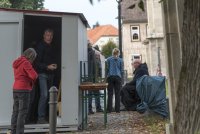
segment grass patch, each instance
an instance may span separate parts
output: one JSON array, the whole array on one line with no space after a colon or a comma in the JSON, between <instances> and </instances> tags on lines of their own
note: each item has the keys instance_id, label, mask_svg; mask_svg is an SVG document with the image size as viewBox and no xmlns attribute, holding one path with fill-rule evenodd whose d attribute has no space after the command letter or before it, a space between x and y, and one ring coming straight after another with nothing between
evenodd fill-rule
<instances>
[{"instance_id":1,"label":"grass patch","mask_svg":"<svg viewBox=\"0 0 200 134\"><path fill-rule=\"evenodd\" d=\"M169 119L165 119L160 116L156 115L147 115L149 116L145 116L144 119L143 119L146 125L146 126L151 133L154 134L164 134L166 133L165 126L169 121Z\"/></svg>"}]
</instances>

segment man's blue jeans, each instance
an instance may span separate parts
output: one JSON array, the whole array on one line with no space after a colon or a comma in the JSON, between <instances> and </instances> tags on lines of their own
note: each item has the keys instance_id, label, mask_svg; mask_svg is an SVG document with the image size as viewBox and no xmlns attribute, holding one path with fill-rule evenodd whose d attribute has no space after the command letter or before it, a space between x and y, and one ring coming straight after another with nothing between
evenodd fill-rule
<instances>
[{"instance_id":1,"label":"man's blue jeans","mask_svg":"<svg viewBox=\"0 0 200 134\"><path fill-rule=\"evenodd\" d=\"M98 97L100 93L100 91L89 91L90 96L91 94L95 94L94 95L95 100L96 110L101 110L100 98ZM89 111L92 111L92 102L93 98L90 97L88 100L89 104L88 105Z\"/></svg>"},{"instance_id":2,"label":"man's blue jeans","mask_svg":"<svg viewBox=\"0 0 200 134\"><path fill-rule=\"evenodd\" d=\"M38 107L38 119L42 118L46 118L47 113L48 99L48 92L51 86L53 86L53 81L54 75L50 74L46 74L42 73L44 74L39 74L39 81L40 93L40 97Z\"/></svg>"}]
</instances>

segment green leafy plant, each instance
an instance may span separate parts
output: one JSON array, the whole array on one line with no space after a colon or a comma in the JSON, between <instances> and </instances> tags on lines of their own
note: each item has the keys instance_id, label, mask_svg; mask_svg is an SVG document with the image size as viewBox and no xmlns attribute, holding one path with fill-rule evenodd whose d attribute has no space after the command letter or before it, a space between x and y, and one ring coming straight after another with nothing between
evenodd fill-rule
<instances>
[{"instance_id":1,"label":"green leafy plant","mask_svg":"<svg viewBox=\"0 0 200 134\"><path fill-rule=\"evenodd\" d=\"M0 0L0 7L5 8L10 8L23 9L38 10L43 9L44 1L45 0Z\"/></svg>"},{"instance_id":2,"label":"green leafy plant","mask_svg":"<svg viewBox=\"0 0 200 134\"><path fill-rule=\"evenodd\" d=\"M11 5L12 4L8 1L10 0L0 0L0 7L3 8L9 8Z\"/></svg>"},{"instance_id":3,"label":"green leafy plant","mask_svg":"<svg viewBox=\"0 0 200 134\"><path fill-rule=\"evenodd\" d=\"M115 43L111 41L109 41L109 42L105 44L102 48L102 53L105 57L106 58L107 58L112 55L112 50L117 47Z\"/></svg>"}]
</instances>

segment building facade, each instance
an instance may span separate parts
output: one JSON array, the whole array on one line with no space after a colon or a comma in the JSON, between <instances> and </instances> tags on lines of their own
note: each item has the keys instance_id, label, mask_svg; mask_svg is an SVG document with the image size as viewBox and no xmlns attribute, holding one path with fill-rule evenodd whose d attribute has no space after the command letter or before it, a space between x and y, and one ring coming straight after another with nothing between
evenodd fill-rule
<instances>
[{"instance_id":1,"label":"building facade","mask_svg":"<svg viewBox=\"0 0 200 134\"><path fill-rule=\"evenodd\" d=\"M131 62L135 59L141 58L142 62L146 62L148 66L150 75L167 75L166 68L166 47L164 37L164 27L162 7L161 3L159 3L159 0L144 0L144 11L140 8L138 6L138 1L128 0L124 0L122 3L122 14L123 22L122 20L123 27L122 32L123 30L123 53L125 64L125 68L128 72L128 75L131 76L133 71L132 67L131 66ZM135 6L136 7L132 8L134 4Z\"/></svg>"},{"instance_id":2,"label":"building facade","mask_svg":"<svg viewBox=\"0 0 200 134\"><path fill-rule=\"evenodd\" d=\"M139 7L136 7L133 9L128 8L136 2L132 0L126 0L122 1L122 2L122 19L123 17L122 24L122 46L124 62L124 67L126 71L127 69L128 77L129 77L133 75L133 69L131 65L131 62L136 59L141 59L143 63L144 62L148 63L147 46L143 43L146 39L147 35L147 14L145 9L145 12L140 9Z\"/></svg>"},{"instance_id":3,"label":"building facade","mask_svg":"<svg viewBox=\"0 0 200 134\"><path fill-rule=\"evenodd\" d=\"M95 45L99 46L99 49L102 50L102 47L110 41L114 42L118 47L118 36L103 36L99 38L98 41L93 44L93 46L97 46Z\"/></svg>"},{"instance_id":4,"label":"building facade","mask_svg":"<svg viewBox=\"0 0 200 134\"><path fill-rule=\"evenodd\" d=\"M93 45L94 46L96 46L97 45L101 51L102 49L102 47L110 41L114 42L118 47L118 29L112 25L101 25L103 26L98 26L92 29L89 29L87 33L88 33L88 38Z\"/></svg>"}]
</instances>

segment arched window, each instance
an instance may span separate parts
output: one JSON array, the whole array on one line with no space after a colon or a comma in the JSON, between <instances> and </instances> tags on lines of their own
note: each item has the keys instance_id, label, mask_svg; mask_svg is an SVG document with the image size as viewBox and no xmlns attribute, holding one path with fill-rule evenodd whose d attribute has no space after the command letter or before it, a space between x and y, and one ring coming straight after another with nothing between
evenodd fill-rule
<instances>
[{"instance_id":1,"label":"arched window","mask_svg":"<svg viewBox=\"0 0 200 134\"><path fill-rule=\"evenodd\" d=\"M131 41L140 41L140 33L139 26L131 26Z\"/></svg>"}]
</instances>

